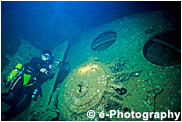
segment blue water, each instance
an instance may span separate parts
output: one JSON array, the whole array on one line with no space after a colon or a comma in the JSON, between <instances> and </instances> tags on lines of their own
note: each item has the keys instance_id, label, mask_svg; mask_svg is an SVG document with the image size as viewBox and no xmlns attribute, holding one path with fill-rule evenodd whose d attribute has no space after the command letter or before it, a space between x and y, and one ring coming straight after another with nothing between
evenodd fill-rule
<instances>
[{"instance_id":1,"label":"blue water","mask_svg":"<svg viewBox=\"0 0 182 122\"><path fill-rule=\"evenodd\" d=\"M5 54L13 55L17 50L20 44L21 38L26 40L35 47L41 50L48 49L52 50L55 46L61 43L66 40L72 40L72 42L78 41L81 33L90 29L119 18L131 15L136 13L149 11L160 10L167 10L177 14L179 14L180 10L179 2L128 2L124 2L116 1L118 2L110 1L106 2L104 1L74 2L63 2L59 1L55 2L46 1L37 1L27 2L15 1L17 2L9 1L2 1L1 4L2 24L1 22L2 28L1 27L2 36L1 40L2 44L2 70L7 64L9 59L5 58Z\"/></svg>"},{"instance_id":2,"label":"blue water","mask_svg":"<svg viewBox=\"0 0 182 122\"><path fill-rule=\"evenodd\" d=\"M169 66L173 65L180 64L180 54L176 54L169 51L164 47L157 45L161 40L169 43L180 49L179 33L181 25L181 1L175 2L133 2L111 1L89 1L85 2L69 1L71 2L63 1L34 1L30 2L12 1L2 1L1 4L1 42L1 56L2 62L1 66L2 70L8 65L9 61L6 57L8 55L13 56L19 48L22 39L26 40L30 44L41 51L44 50L53 50L58 45L67 40L70 44L67 49L72 49L66 51L63 59L66 59L58 74L55 84L48 84L53 90L54 93L58 87L58 84L62 83L72 69L82 62L89 60L88 57L92 60L98 60L102 59L105 64L105 60L114 61L117 55L109 56L105 59L92 56L88 51L87 57L85 53L79 54L83 51L82 46L86 47L90 42L86 40L83 45L77 42L85 36L81 35L93 28L97 27L101 25L115 20L124 17L143 12L154 11L167 11L164 15L164 19L171 15L176 18L175 26L179 27L179 30L166 33L153 37L150 42L145 44L143 52L146 59L150 62L159 66ZM111 46L118 38L124 38L113 31L109 31L101 34L93 41L91 47L93 51L99 51L104 50ZM133 60L134 63L128 64L130 58L126 59L126 60L121 57L117 58L117 62L113 63L109 67L113 74L125 71L128 72L128 67L138 67L139 65ZM174 76L177 80L174 82L167 79L165 81L160 81L161 88L166 87L167 82L174 85L173 89L177 91L177 93L169 92L175 94L173 99L166 94L164 96L176 101L172 103L180 104L180 97L175 97L176 93L178 96L181 92L179 86L181 80L177 78L180 72L180 68L176 67L178 72ZM148 87L153 87L149 82L151 77L157 78L156 77L155 73L159 72L163 77L167 76L171 77L173 72L161 72L165 69L162 67L159 71L146 73L142 85ZM135 40L137 34L133 28L133 26L137 25L140 20L135 21L135 17L132 21L127 21L130 25L134 31L128 31L129 29L122 35L126 34L125 41L128 35L135 35L131 40ZM48 105L50 104L53 98L56 98L54 107L59 108L59 101L53 94L46 94L50 97ZM122 80L117 79L119 83L129 79L132 76L127 73L121 75ZM137 72L132 69L131 74L135 74L137 78L141 72L145 72L145 68L144 70L137 69ZM148 26L144 32L147 36L154 31L155 28L148 29ZM139 82L135 85L135 78L132 83L136 86L127 89L128 91L139 86ZM60 113L57 117L51 120L62 120ZM75 43L79 44L75 48L70 46ZM37 93L37 88L34 92L33 99ZM82 85L79 85L81 93ZM102 42L102 40L107 39L106 42ZM124 49L121 44L120 49ZM171 45L168 47L174 49ZM6 105L2 107L6 109ZM74 121L74 117L72 114L72 118ZM34 120L34 116L30 119ZM164 106L165 110L168 107ZM131 44L128 43L126 47ZM68 60L66 60L68 54ZM5 87L1 88L5 90ZM65 120L70 118L64 118Z\"/></svg>"}]
</instances>

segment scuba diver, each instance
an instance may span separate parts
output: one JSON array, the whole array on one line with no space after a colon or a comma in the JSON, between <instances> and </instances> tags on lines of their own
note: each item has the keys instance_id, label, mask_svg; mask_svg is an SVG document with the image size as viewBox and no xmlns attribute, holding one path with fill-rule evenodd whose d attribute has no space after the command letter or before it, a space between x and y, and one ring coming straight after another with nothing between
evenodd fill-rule
<instances>
[{"instance_id":1,"label":"scuba diver","mask_svg":"<svg viewBox=\"0 0 182 122\"><path fill-rule=\"evenodd\" d=\"M31 61L23 65L19 64L18 63L12 71L11 71L6 79L6 85L9 85L10 88L8 93L2 93L1 97L4 102L12 106L11 107L11 108L6 111L2 113L2 120L9 120L11 119L26 109L30 104L32 99L35 100L37 99L38 95L42 96L41 89L41 84L43 84L43 82L53 77L55 69L52 68L53 58L50 51L46 50L42 52L41 58L37 57L33 58L32 59Z\"/></svg>"}]
</instances>

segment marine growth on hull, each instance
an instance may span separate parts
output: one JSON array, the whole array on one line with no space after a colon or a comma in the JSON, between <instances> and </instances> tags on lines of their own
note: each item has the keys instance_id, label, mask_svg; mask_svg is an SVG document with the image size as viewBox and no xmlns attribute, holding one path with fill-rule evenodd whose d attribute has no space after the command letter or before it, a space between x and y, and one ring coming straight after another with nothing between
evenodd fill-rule
<instances>
[{"instance_id":1,"label":"marine growth on hull","mask_svg":"<svg viewBox=\"0 0 182 122\"><path fill-rule=\"evenodd\" d=\"M99 117L100 113L106 115L110 115L111 110L118 110L123 113L132 112L139 113L149 112L153 113L158 112L170 112L168 111L180 112L181 98L181 94L180 85L181 87L180 76L181 71L180 68L180 53L181 55L180 46L174 42L180 42L180 34L175 26L170 26L173 24L168 19L164 19L165 13L158 11L152 12L143 13L117 20L94 29L80 41L71 48L66 59L70 61L73 70L60 86L60 90L58 99L59 107L58 105L59 110L63 112L62 115L67 120L113 120L117 121L119 120L123 121L132 120L145 120L142 118L123 118L116 116L109 117L111 116ZM161 117L155 117L152 115L147 120L174 120L175 118L167 119L169 118L164 119ZM90 119L86 113L91 111L95 111L95 117ZM84 41L89 38L88 42ZM79 57L78 61L75 57Z\"/></svg>"},{"instance_id":2,"label":"marine growth on hull","mask_svg":"<svg viewBox=\"0 0 182 122\"><path fill-rule=\"evenodd\" d=\"M126 59L121 58L120 61L115 61L118 63L105 65L100 62L92 61L85 63L80 66L72 71L71 73L66 79L63 89L58 98L59 108L64 111L64 116L69 120L90 120L85 113L90 110L94 110L96 113L103 112L106 114L109 114L110 110L119 110L122 112L141 111L139 112L150 111L154 111L156 106L155 103L156 97L164 90L158 86L154 86L151 80L141 81L140 78L142 77L147 79L147 74L141 70L136 70L138 69L133 67L133 71L130 70L126 63ZM111 119L107 118L103 119L97 117L91 120L129 120L127 119L118 119L114 117ZM141 100L143 105L141 107Z\"/></svg>"},{"instance_id":3,"label":"marine growth on hull","mask_svg":"<svg viewBox=\"0 0 182 122\"><path fill-rule=\"evenodd\" d=\"M162 11L153 11L138 14L122 18L116 20L97 27L90 30L81 36L80 40L69 47L69 42L67 41L57 46L53 51L54 61L58 61L64 58L68 65L69 66L56 68L54 77L45 82L41 87L42 89L42 97L39 96L37 100L32 102L28 109L11 120L47 121L50 120L89 121L89 120L96 121L119 121L144 120L142 117L138 118L123 118L116 116L109 117L111 116L99 117L100 113L106 115L110 115L111 110L118 110L123 113L138 112L142 113L147 112L168 112L169 110L173 112L181 112L181 61L180 57L181 53L180 46L175 44L173 40L179 41L180 34L178 29L175 25L175 21L170 16L166 16L166 13ZM41 55L40 51L34 48L23 39L22 42L15 56L9 58L10 62L1 75L4 76L9 72L11 67L15 66L16 61L24 63L32 58L30 55L21 56L21 55L36 52L36 56ZM155 118L153 114L146 120L161 120L160 116ZM3 107L3 111L7 110L9 107L6 103L2 102ZM95 117L88 117L88 112L95 111ZM2 92L7 92L8 90L2 82ZM176 118L166 119L165 120L173 120Z\"/></svg>"}]
</instances>

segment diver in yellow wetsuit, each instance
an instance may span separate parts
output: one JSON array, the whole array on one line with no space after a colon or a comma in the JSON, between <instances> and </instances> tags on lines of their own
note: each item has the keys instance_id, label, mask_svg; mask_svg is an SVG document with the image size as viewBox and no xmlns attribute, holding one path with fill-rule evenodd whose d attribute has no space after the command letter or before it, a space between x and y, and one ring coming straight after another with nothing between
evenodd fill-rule
<instances>
[{"instance_id":1,"label":"diver in yellow wetsuit","mask_svg":"<svg viewBox=\"0 0 182 122\"><path fill-rule=\"evenodd\" d=\"M46 50L42 52L41 58L37 57L33 58L32 59L31 61L23 65L19 64L15 67L23 70L18 75L11 85L8 93L2 93L2 100L8 104L11 105L11 108L6 111L2 113L2 120L9 120L15 116L20 113L27 108L30 104L32 99L36 100L37 96L40 95L41 95L41 84L48 79L53 77L54 75L54 71L51 64L53 63L53 57L51 56L51 52L47 50ZM18 70L15 70L10 73L11 74L15 74L14 72ZM8 80L12 78L12 76L10 76L9 75Z\"/></svg>"}]
</instances>

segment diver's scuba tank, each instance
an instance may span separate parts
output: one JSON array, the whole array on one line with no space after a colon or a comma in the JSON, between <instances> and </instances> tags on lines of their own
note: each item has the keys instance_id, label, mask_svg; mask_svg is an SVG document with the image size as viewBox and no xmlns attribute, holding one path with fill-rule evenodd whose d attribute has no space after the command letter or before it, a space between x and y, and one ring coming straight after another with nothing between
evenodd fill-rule
<instances>
[{"instance_id":1,"label":"diver's scuba tank","mask_svg":"<svg viewBox=\"0 0 182 122\"><path fill-rule=\"evenodd\" d=\"M15 66L15 67L7 76L6 80L5 81L5 85L7 86L11 86L13 82L17 77L18 76L20 76L18 75L22 73L23 65L19 63Z\"/></svg>"}]
</instances>

